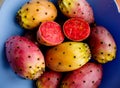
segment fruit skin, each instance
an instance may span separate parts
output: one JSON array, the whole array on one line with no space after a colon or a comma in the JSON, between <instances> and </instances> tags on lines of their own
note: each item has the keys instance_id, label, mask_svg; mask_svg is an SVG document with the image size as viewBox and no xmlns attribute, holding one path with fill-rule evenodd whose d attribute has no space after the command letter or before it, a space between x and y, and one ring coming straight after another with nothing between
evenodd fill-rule
<instances>
[{"instance_id":1,"label":"fruit skin","mask_svg":"<svg viewBox=\"0 0 120 88\"><path fill-rule=\"evenodd\" d=\"M46 71L42 74L44 75L41 75L38 79L36 83L37 87L38 88L58 88L59 86L62 75L62 73L58 72L57 72L50 70L51 71Z\"/></svg>"},{"instance_id":2,"label":"fruit skin","mask_svg":"<svg viewBox=\"0 0 120 88\"><path fill-rule=\"evenodd\" d=\"M57 15L57 10L54 4L51 2L47 0L33 0L31 1L30 1L23 5L21 9L19 9L19 11L17 13L16 18L18 22L21 26L22 27L29 30L32 30L39 26L42 22L47 21L55 20L55 19Z\"/></svg>"},{"instance_id":3,"label":"fruit skin","mask_svg":"<svg viewBox=\"0 0 120 88\"><path fill-rule=\"evenodd\" d=\"M32 42L26 38L21 36L11 36L6 42L6 54L8 61L9 62L11 67L15 73L24 78L32 80L36 79L44 72L45 66L44 56L43 55L39 48Z\"/></svg>"},{"instance_id":4,"label":"fruit skin","mask_svg":"<svg viewBox=\"0 0 120 88\"><path fill-rule=\"evenodd\" d=\"M117 50L115 41L112 35L111 34L105 27L101 26L96 26L91 29L91 33L88 39L88 43L91 49L92 57L93 58L99 62L100 63L106 63L113 60L116 56L116 52Z\"/></svg>"},{"instance_id":5,"label":"fruit skin","mask_svg":"<svg viewBox=\"0 0 120 88\"><path fill-rule=\"evenodd\" d=\"M46 66L54 71L61 72L65 72L74 70L79 68L89 61L91 57L91 55L89 47L86 43L78 42L64 42L52 48L47 51L45 56Z\"/></svg>"},{"instance_id":6,"label":"fruit skin","mask_svg":"<svg viewBox=\"0 0 120 88\"><path fill-rule=\"evenodd\" d=\"M77 18L71 18L66 21L65 22L63 26L63 31L66 37L71 40L74 41L83 41L84 40L89 36L90 32L90 26L89 25L84 19L76 17Z\"/></svg>"},{"instance_id":7,"label":"fruit skin","mask_svg":"<svg viewBox=\"0 0 120 88\"><path fill-rule=\"evenodd\" d=\"M85 0L58 0L59 7L61 11L65 16L70 17L80 17L84 19L89 23L93 23L94 21L94 17L93 10L89 3Z\"/></svg>"},{"instance_id":8,"label":"fruit skin","mask_svg":"<svg viewBox=\"0 0 120 88\"><path fill-rule=\"evenodd\" d=\"M100 64L98 64L91 62L87 63L85 65L78 69L68 73L67 74L63 80L62 80L60 88L98 88L99 84L100 85L102 78L102 73L103 75L102 69L102 65Z\"/></svg>"},{"instance_id":9,"label":"fruit skin","mask_svg":"<svg viewBox=\"0 0 120 88\"><path fill-rule=\"evenodd\" d=\"M64 40L64 35L61 27L57 22L53 21L45 21L47 22L43 22L40 26L38 31L37 32L37 39L39 43L47 46L54 46L59 44L63 42Z\"/></svg>"}]
</instances>

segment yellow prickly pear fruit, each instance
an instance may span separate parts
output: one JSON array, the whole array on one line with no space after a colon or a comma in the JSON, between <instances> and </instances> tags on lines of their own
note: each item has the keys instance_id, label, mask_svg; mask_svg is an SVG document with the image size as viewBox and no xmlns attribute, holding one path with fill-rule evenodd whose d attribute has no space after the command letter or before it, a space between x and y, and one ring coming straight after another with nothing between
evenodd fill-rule
<instances>
[{"instance_id":1,"label":"yellow prickly pear fruit","mask_svg":"<svg viewBox=\"0 0 120 88\"><path fill-rule=\"evenodd\" d=\"M48 67L53 70L55 71L62 72L71 71L79 68L89 61L91 57L91 55L89 47L86 43L78 42L65 42L63 43L58 45L52 48L47 51L45 59L47 67Z\"/></svg>"},{"instance_id":2,"label":"yellow prickly pear fruit","mask_svg":"<svg viewBox=\"0 0 120 88\"><path fill-rule=\"evenodd\" d=\"M57 10L54 4L51 2L47 0L33 0L29 2L28 2L22 6L22 7L17 13L16 18L18 22L23 28L31 30L39 26L40 23L41 25L41 22L47 21L51 21L55 19L57 15Z\"/></svg>"}]
</instances>

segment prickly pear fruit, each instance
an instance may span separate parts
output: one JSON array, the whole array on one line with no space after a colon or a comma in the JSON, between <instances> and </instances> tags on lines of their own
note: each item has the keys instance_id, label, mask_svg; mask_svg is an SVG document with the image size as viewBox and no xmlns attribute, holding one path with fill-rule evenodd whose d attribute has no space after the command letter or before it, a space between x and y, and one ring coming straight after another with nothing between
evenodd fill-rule
<instances>
[{"instance_id":1,"label":"prickly pear fruit","mask_svg":"<svg viewBox=\"0 0 120 88\"><path fill-rule=\"evenodd\" d=\"M102 74L102 65L100 64L93 63L91 62L90 64L90 62L86 64L80 68L69 73L64 77L66 78L63 78L60 88L98 88L98 86L99 86L101 82L103 72Z\"/></svg>"},{"instance_id":2,"label":"prickly pear fruit","mask_svg":"<svg viewBox=\"0 0 120 88\"><path fill-rule=\"evenodd\" d=\"M31 30L39 26L40 23L41 25L41 22L47 21L49 20L50 21L55 19L57 15L57 10L54 4L51 2L47 0L37 0L33 1L30 1L22 6L22 7L17 13L16 18L19 23L23 28Z\"/></svg>"},{"instance_id":3,"label":"prickly pear fruit","mask_svg":"<svg viewBox=\"0 0 120 88\"><path fill-rule=\"evenodd\" d=\"M10 64L12 68L15 72L17 74L22 77L33 80L39 77L43 72L45 68L44 56L43 55L39 48L32 42L26 38L25 37L17 36L13 36L9 38L6 42L6 54L8 61Z\"/></svg>"},{"instance_id":4,"label":"prickly pear fruit","mask_svg":"<svg viewBox=\"0 0 120 88\"><path fill-rule=\"evenodd\" d=\"M91 49L92 57L100 63L107 63L108 61L112 61L116 56L116 49L117 51L115 41L112 35L111 34L105 27L101 26L97 26L91 29L91 33L88 39L88 42Z\"/></svg>"},{"instance_id":5,"label":"prickly pear fruit","mask_svg":"<svg viewBox=\"0 0 120 88\"><path fill-rule=\"evenodd\" d=\"M78 42L63 42L63 43L56 46L48 50L46 53L45 62L46 60L46 66L53 70L58 72L62 72L71 71L79 68L89 61L91 56L90 50L88 45L86 43Z\"/></svg>"},{"instance_id":6,"label":"prickly pear fruit","mask_svg":"<svg viewBox=\"0 0 120 88\"><path fill-rule=\"evenodd\" d=\"M47 71L42 74L44 75L41 75L38 79L36 83L37 87L38 88L58 88L59 86L62 75L63 74L58 72L52 71Z\"/></svg>"},{"instance_id":7,"label":"prickly pear fruit","mask_svg":"<svg viewBox=\"0 0 120 88\"><path fill-rule=\"evenodd\" d=\"M76 17L78 18L71 18L66 21L63 26L63 31L67 38L73 41L80 41L84 40L89 36L90 32L90 26L89 25L84 19L80 18Z\"/></svg>"},{"instance_id":8,"label":"prickly pear fruit","mask_svg":"<svg viewBox=\"0 0 120 88\"><path fill-rule=\"evenodd\" d=\"M57 23L53 21L45 21L47 22L43 22L40 26L38 31L37 32L37 38L38 42L44 45L48 46L52 46L57 45L63 42L64 40L64 34L63 34L61 26Z\"/></svg>"},{"instance_id":9,"label":"prickly pear fruit","mask_svg":"<svg viewBox=\"0 0 120 88\"><path fill-rule=\"evenodd\" d=\"M65 16L70 17L80 17L84 19L89 23L93 23L94 21L94 17L93 10L89 3L85 0L58 0L59 7L61 11Z\"/></svg>"}]
</instances>

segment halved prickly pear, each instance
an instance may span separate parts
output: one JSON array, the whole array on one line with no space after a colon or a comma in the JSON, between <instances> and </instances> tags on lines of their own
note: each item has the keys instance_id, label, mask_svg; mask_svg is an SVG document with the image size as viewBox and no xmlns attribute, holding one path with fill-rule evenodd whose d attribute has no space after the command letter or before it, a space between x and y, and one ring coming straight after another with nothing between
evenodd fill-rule
<instances>
[{"instance_id":1,"label":"halved prickly pear","mask_svg":"<svg viewBox=\"0 0 120 88\"><path fill-rule=\"evenodd\" d=\"M59 7L61 11L65 16L70 17L80 17L84 19L86 20L84 21L87 21L89 23L93 23L94 21L94 17L93 10L89 3L88 4L87 0L58 0Z\"/></svg>"},{"instance_id":2,"label":"halved prickly pear","mask_svg":"<svg viewBox=\"0 0 120 88\"><path fill-rule=\"evenodd\" d=\"M41 75L38 79L36 83L37 87L38 88L58 88L61 80L62 74L63 73L52 71L46 71L42 74L44 75Z\"/></svg>"},{"instance_id":3,"label":"halved prickly pear","mask_svg":"<svg viewBox=\"0 0 120 88\"><path fill-rule=\"evenodd\" d=\"M73 41L80 41L84 40L89 36L90 32L90 26L89 25L84 19L80 18L71 18L69 19L64 23L63 28L64 33L68 39L72 40Z\"/></svg>"},{"instance_id":4,"label":"halved prickly pear","mask_svg":"<svg viewBox=\"0 0 120 88\"><path fill-rule=\"evenodd\" d=\"M79 68L89 61L91 57L91 55L89 47L86 43L78 42L64 42L52 48L47 51L45 59L46 63L46 66L55 71L62 72L71 71Z\"/></svg>"},{"instance_id":5,"label":"halved prickly pear","mask_svg":"<svg viewBox=\"0 0 120 88\"><path fill-rule=\"evenodd\" d=\"M103 75L102 69L102 65L101 64L91 63L86 63L85 65L78 69L68 73L67 74L63 80L62 80L60 88L98 88L99 84L100 85L102 78L102 73Z\"/></svg>"},{"instance_id":6,"label":"halved prickly pear","mask_svg":"<svg viewBox=\"0 0 120 88\"><path fill-rule=\"evenodd\" d=\"M16 18L19 23L23 28L27 29L32 30L37 27L40 26L38 25L42 23L40 22L48 21L55 20L55 19L57 15L57 10L54 4L48 0L34 0L30 1L23 5L21 9L17 12Z\"/></svg>"},{"instance_id":7,"label":"halved prickly pear","mask_svg":"<svg viewBox=\"0 0 120 88\"><path fill-rule=\"evenodd\" d=\"M40 26L38 31L37 32L37 38L38 42L47 46L52 46L57 45L63 42L64 40L64 34L63 34L61 26L57 23L53 21L45 21L47 22L43 22Z\"/></svg>"},{"instance_id":8,"label":"halved prickly pear","mask_svg":"<svg viewBox=\"0 0 120 88\"><path fill-rule=\"evenodd\" d=\"M110 32L104 27L102 26L95 26L95 27L91 29L91 33L88 39L88 42L91 49L92 57L100 63L106 63L113 60L116 56L116 44L114 39Z\"/></svg>"},{"instance_id":9,"label":"halved prickly pear","mask_svg":"<svg viewBox=\"0 0 120 88\"><path fill-rule=\"evenodd\" d=\"M6 54L8 61L10 64L15 73L22 77L33 80L39 77L44 72L45 66L44 56L43 55L39 48L32 42L26 38L25 37L17 36L13 36L9 38L6 42Z\"/></svg>"}]
</instances>

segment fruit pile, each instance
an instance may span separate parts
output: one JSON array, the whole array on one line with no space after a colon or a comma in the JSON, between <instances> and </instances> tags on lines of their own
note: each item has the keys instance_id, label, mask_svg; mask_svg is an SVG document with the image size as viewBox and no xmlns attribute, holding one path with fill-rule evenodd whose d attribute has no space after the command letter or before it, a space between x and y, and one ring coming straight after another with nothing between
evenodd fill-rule
<instances>
[{"instance_id":1,"label":"fruit pile","mask_svg":"<svg viewBox=\"0 0 120 88\"><path fill-rule=\"evenodd\" d=\"M58 5L55 6L51 1L47 0L31 0L22 6L17 13L16 18L19 25L26 30L25 35L21 36L20 35L12 36L7 40L5 45L6 49L6 55L11 67L15 73L21 77L31 80L37 80L35 85L39 88L98 88L101 82L103 72L102 68L102 64L106 63L115 59L116 55L116 44L113 37L110 33L105 27L95 24L95 22L93 10L89 3L85 0L58 0ZM59 15L58 13L59 10Z\"/></svg>"}]
</instances>

